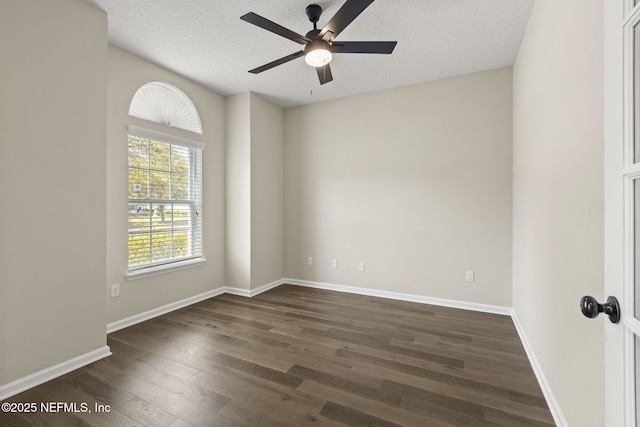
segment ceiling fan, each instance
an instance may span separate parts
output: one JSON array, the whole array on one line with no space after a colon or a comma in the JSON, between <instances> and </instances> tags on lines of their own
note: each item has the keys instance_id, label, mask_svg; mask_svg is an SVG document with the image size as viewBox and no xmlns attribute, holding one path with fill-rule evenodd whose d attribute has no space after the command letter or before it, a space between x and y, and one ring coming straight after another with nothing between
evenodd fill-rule
<instances>
[{"instance_id":1,"label":"ceiling fan","mask_svg":"<svg viewBox=\"0 0 640 427\"><path fill-rule=\"evenodd\" d=\"M314 3L306 7L306 13L314 28L304 36L286 28L252 12L243 15L240 19L296 42L305 45L304 49L249 71L250 73L257 74L300 57L305 56L306 63L316 68L321 85L333 80L329 63L334 53L357 53L380 54L391 54L396 46L397 41L351 41L339 42L333 41L351 22L365 10L374 0L347 0L322 30L317 29L317 23L322 13L322 8Z\"/></svg>"}]
</instances>

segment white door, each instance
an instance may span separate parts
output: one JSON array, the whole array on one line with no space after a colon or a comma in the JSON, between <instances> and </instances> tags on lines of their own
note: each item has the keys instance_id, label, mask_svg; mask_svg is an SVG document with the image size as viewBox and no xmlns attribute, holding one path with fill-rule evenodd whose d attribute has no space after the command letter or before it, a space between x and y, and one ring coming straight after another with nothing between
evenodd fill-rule
<instances>
[{"instance_id":1,"label":"white door","mask_svg":"<svg viewBox=\"0 0 640 427\"><path fill-rule=\"evenodd\" d=\"M640 0L603 0L604 10L604 91L605 223L605 295L618 297L621 310L621 321L617 324L604 320L605 347L605 406L607 427L640 427L640 414L637 409L640 389L640 52Z\"/></svg>"}]
</instances>

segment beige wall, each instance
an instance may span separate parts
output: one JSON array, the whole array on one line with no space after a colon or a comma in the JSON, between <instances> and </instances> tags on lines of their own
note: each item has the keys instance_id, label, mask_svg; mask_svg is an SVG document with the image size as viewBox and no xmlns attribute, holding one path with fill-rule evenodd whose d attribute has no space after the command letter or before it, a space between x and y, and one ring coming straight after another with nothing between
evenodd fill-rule
<instances>
[{"instance_id":1,"label":"beige wall","mask_svg":"<svg viewBox=\"0 0 640 427\"><path fill-rule=\"evenodd\" d=\"M61 0L53 2L44 0L0 0L0 203L3 209L0 230L0 385L4 384L105 346L105 305L104 294L105 272L106 175L107 19L105 14L82 0Z\"/></svg>"},{"instance_id":2,"label":"beige wall","mask_svg":"<svg viewBox=\"0 0 640 427\"><path fill-rule=\"evenodd\" d=\"M283 129L284 113L282 109L254 93L245 93L227 97L226 104L227 118L226 156L227 160L226 181L226 217L227 285L249 291L282 278L284 273L283 222L284 196L283 191Z\"/></svg>"},{"instance_id":3,"label":"beige wall","mask_svg":"<svg viewBox=\"0 0 640 427\"><path fill-rule=\"evenodd\" d=\"M286 277L507 307L511 306L512 69L505 68L290 109L285 112L285 271ZM476 271L476 281L472 284L465 281L466 270ZM366 262L365 272L358 271L358 261ZM308 256L314 257L314 266L307 266ZM338 268L332 268L331 259L338 259Z\"/></svg>"},{"instance_id":4,"label":"beige wall","mask_svg":"<svg viewBox=\"0 0 640 427\"><path fill-rule=\"evenodd\" d=\"M601 0L571 1L536 0L514 68L514 179L513 186L514 244L513 259L514 308L556 399L570 426L604 425L603 394L603 318L588 321L579 312L578 303L581 296L590 294L603 299L603 4Z\"/></svg>"},{"instance_id":5,"label":"beige wall","mask_svg":"<svg viewBox=\"0 0 640 427\"><path fill-rule=\"evenodd\" d=\"M251 287L253 289L280 279L284 278L284 185L283 180L284 170L284 114L284 110L252 92L250 96L251 126Z\"/></svg>"},{"instance_id":6,"label":"beige wall","mask_svg":"<svg viewBox=\"0 0 640 427\"><path fill-rule=\"evenodd\" d=\"M109 96L108 101L107 196L107 286L102 292L107 301L108 322L112 322L215 289L225 285L224 210L224 161L225 109L224 98L218 94L114 46L109 46L108 83ZM127 127L131 124L206 143L203 153L203 235L204 255L207 260L205 265L131 281L126 280L124 276L127 270L127 168L128 162L127 139ZM200 114L203 130L202 135L146 121L128 115L130 102L138 88L151 81L162 81L176 86L189 96ZM110 298L110 285L120 283L120 297Z\"/></svg>"},{"instance_id":7,"label":"beige wall","mask_svg":"<svg viewBox=\"0 0 640 427\"><path fill-rule=\"evenodd\" d=\"M251 289L251 129L250 96L249 92L226 97L226 181L225 185L226 237L226 285L247 290Z\"/></svg>"}]
</instances>

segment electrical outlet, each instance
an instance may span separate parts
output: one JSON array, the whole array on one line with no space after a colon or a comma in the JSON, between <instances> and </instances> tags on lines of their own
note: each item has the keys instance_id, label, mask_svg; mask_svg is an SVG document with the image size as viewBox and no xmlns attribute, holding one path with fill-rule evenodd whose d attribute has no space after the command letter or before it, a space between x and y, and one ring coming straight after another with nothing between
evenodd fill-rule
<instances>
[{"instance_id":1,"label":"electrical outlet","mask_svg":"<svg viewBox=\"0 0 640 427\"><path fill-rule=\"evenodd\" d=\"M466 274L466 281L469 282L474 282L475 280L475 273L472 271L467 271Z\"/></svg>"},{"instance_id":2,"label":"electrical outlet","mask_svg":"<svg viewBox=\"0 0 640 427\"><path fill-rule=\"evenodd\" d=\"M364 272L365 270L365 262L359 262L358 267L359 271Z\"/></svg>"},{"instance_id":3,"label":"electrical outlet","mask_svg":"<svg viewBox=\"0 0 640 427\"><path fill-rule=\"evenodd\" d=\"M337 268L338 267L338 263L337 259L332 259L332 266L333 268Z\"/></svg>"},{"instance_id":4,"label":"electrical outlet","mask_svg":"<svg viewBox=\"0 0 640 427\"><path fill-rule=\"evenodd\" d=\"M308 265L311 265L309 266L313 265L313 257L308 257Z\"/></svg>"},{"instance_id":5,"label":"electrical outlet","mask_svg":"<svg viewBox=\"0 0 640 427\"><path fill-rule=\"evenodd\" d=\"M118 297L120 294L120 285L118 284L113 284L111 287L111 297Z\"/></svg>"}]
</instances>

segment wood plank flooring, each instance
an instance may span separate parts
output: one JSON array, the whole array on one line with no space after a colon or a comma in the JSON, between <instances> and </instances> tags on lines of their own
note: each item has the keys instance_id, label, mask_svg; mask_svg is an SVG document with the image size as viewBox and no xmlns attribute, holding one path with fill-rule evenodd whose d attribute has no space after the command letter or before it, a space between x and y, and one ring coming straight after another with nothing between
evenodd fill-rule
<instances>
[{"instance_id":1,"label":"wood plank flooring","mask_svg":"<svg viewBox=\"0 0 640 427\"><path fill-rule=\"evenodd\" d=\"M33 402L39 409L31 414L0 413L0 426L345 426L550 426L555 425L510 317L285 285L249 299L225 294L108 335L108 339L113 355L11 398L8 402ZM79 410L50 413L39 410L42 402L76 403ZM96 412L96 404L109 405L109 412Z\"/></svg>"}]
</instances>

